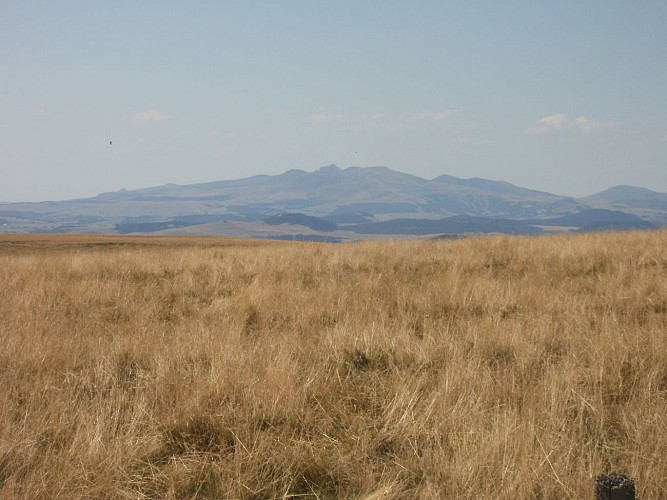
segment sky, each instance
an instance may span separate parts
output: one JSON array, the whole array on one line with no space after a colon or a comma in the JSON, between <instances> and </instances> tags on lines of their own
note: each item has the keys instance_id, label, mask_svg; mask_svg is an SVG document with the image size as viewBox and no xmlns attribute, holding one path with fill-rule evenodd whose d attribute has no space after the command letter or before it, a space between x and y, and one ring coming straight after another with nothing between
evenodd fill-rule
<instances>
[{"instance_id":1,"label":"sky","mask_svg":"<svg viewBox=\"0 0 667 500\"><path fill-rule=\"evenodd\" d=\"M0 0L0 201L38 201L80 198L123 189L235 179L261 174L276 175L293 168L313 171L323 166L384 166L425 178L446 174L464 178L482 177L567 196L586 196L623 183L667 193L667 1L663 0L410 0L201 0L195 1Z\"/></svg>"}]
</instances>

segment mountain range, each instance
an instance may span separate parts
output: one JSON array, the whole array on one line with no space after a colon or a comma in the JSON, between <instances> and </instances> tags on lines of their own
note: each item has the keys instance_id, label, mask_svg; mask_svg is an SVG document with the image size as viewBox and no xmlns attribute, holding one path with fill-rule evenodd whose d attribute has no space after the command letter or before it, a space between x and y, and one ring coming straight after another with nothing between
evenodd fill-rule
<instances>
[{"instance_id":1,"label":"mountain range","mask_svg":"<svg viewBox=\"0 0 667 500\"><path fill-rule=\"evenodd\" d=\"M343 169L330 165L313 172L290 170L278 175L260 175L239 179L187 185L168 184L150 188L103 193L90 198L34 203L0 203L0 232L44 232L202 234L332 241L406 235L416 236L485 233L536 234L545 232L620 229L647 229L667 225L667 193L660 193L641 187L619 186L582 198L566 197L516 186L507 182L475 178L465 179L443 174L430 180L383 167L351 167Z\"/></svg>"}]
</instances>

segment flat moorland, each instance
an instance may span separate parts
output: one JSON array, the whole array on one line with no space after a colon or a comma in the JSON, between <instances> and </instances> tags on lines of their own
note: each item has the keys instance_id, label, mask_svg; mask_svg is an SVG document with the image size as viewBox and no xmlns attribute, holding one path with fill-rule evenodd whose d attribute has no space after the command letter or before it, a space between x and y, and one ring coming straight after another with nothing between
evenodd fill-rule
<instances>
[{"instance_id":1,"label":"flat moorland","mask_svg":"<svg viewBox=\"0 0 667 500\"><path fill-rule=\"evenodd\" d=\"M450 241L390 241L332 245L201 238L156 238L8 235L0 238L0 499L311 498L398 499L408 498L535 499L592 498L594 476L614 470L635 478L639 499L667 497L667 231L536 237L489 237Z\"/></svg>"}]
</instances>

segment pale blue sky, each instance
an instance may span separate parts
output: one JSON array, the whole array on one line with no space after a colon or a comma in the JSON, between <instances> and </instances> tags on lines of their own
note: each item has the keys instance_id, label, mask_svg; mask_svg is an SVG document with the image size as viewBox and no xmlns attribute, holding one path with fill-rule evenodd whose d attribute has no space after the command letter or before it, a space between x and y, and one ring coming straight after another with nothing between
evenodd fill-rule
<instances>
[{"instance_id":1,"label":"pale blue sky","mask_svg":"<svg viewBox=\"0 0 667 500\"><path fill-rule=\"evenodd\" d=\"M101 192L154 186L171 182L182 184L239 178L262 173L277 174L293 167L311 171L327 164L388 167L428 178L442 174L505 180L521 186L580 197L623 183L667 192L667 0L476 1L408 0L347 1L134 1L0 0L0 201L34 201L92 196Z\"/></svg>"}]
</instances>

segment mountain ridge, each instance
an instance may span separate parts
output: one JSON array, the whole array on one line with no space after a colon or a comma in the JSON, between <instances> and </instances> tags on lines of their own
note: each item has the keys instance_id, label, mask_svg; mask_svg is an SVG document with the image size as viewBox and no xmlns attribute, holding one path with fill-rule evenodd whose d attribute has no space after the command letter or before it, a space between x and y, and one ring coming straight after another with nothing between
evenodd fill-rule
<instances>
[{"instance_id":1,"label":"mountain ridge","mask_svg":"<svg viewBox=\"0 0 667 500\"><path fill-rule=\"evenodd\" d=\"M257 224L280 214L298 214L349 222L339 226L342 232L355 221L362 225L395 220L439 220L464 215L471 226L492 230L494 224L499 228L524 227L499 222L503 220L526 221L531 227L540 221L573 215L590 209L611 210L628 214L658 226L667 224L667 194L630 186L616 186L584 198L574 198L517 186L505 181L476 178L464 179L445 174L429 179L391 169L385 166L340 168L333 163L311 172L294 168L277 175L261 174L238 179L179 185L172 183L139 189L100 193L96 196L65 201L9 203L0 204L0 217L7 222L0 229L5 232L112 232L194 231L198 226L206 235L213 231L222 231L226 220ZM587 223L619 225L640 223L636 220L626 220L621 215L605 214L603 219L594 218ZM305 219L292 215L280 227ZM491 227L478 218L495 220Z\"/></svg>"}]
</instances>

